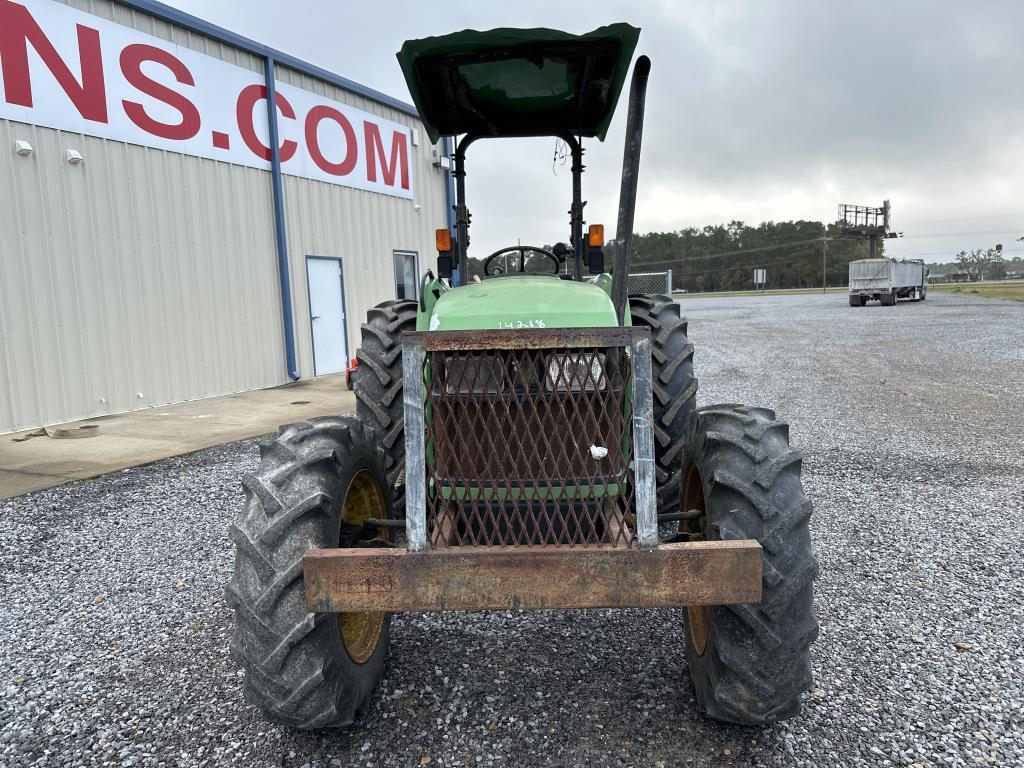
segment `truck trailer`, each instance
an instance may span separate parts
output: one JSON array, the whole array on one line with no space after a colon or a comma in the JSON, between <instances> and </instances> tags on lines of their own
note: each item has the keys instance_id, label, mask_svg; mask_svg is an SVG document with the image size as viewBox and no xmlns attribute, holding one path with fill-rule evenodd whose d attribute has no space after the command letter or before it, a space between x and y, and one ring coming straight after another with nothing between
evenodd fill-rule
<instances>
[{"instance_id":1,"label":"truck trailer","mask_svg":"<svg viewBox=\"0 0 1024 768\"><path fill-rule=\"evenodd\" d=\"M917 301L926 299L928 270L922 259L910 259L900 260L889 258L877 258L853 261L849 263L849 306L854 307L863 307L870 299L877 299L884 305L894 305L898 298L907 298Z\"/></svg>"}]
</instances>

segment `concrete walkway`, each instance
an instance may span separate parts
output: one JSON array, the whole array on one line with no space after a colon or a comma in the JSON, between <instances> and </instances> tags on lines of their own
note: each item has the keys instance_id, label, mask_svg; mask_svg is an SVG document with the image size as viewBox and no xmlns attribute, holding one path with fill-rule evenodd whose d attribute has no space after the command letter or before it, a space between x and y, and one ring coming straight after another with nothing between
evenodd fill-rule
<instances>
[{"instance_id":1,"label":"concrete walkway","mask_svg":"<svg viewBox=\"0 0 1024 768\"><path fill-rule=\"evenodd\" d=\"M352 412L355 406L354 394L345 388L341 374L303 380L280 387L212 398L85 420L48 429L49 433L23 439L37 430L0 435L0 499L7 498L230 442L276 432L279 426L315 416ZM63 439L49 435L91 434L95 435L82 439Z\"/></svg>"}]
</instances>

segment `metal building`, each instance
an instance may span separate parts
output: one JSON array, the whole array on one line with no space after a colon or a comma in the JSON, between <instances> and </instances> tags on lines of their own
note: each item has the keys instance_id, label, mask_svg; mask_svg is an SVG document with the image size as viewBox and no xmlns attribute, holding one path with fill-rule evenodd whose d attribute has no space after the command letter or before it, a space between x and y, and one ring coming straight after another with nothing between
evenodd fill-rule
<instances>
[{"instance_id":1,"label":"metal building","mask_svg":"<svg viewBox=\"0 0 1024 768\"><path fill-rule=\"evenodd\" d=\"M0 0L0 212L0 433L284 383L341 369L354 353L366 309L387 298L415 297L421 261L432 255L434 229L449 225L447 146L431 146L412 106L150 0Z\"/></svg>"}]
</instances>

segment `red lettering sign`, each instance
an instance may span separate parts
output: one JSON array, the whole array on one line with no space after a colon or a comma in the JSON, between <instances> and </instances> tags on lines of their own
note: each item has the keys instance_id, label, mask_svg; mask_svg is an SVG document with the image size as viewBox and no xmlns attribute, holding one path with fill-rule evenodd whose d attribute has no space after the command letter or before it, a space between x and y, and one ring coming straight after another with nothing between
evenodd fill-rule
<instances>
[{"instance_id":1,"label":"red lettering sign","mask_svg":"<svg viewBox=\"0 0 1024 768\"><path fill-rule=\"evenodd\" d=\"M314 162L324 172L337 176L346 176L354 169L358 155L355 132L350 122L342 113L335 109L324 105L320 105L312 108L307 114L305 121L305 138L307 151ZM344 135L346 151L344 158L338 163L333 163L325 158L319 145L318 128L321 121L326 119L332 120L340 126Z\"/></svg>"},{"instance_id":2,"label":"red lettering sign","mask_svg":"<svg viewBox=\"0 0 1024 768\"><path fill-rule=\"evenodd\" d=\"M396 170L400 173L401 189L409 189L409 181L408 152L405 133L394 131L392 137L390 162L384 160L384 149L379 126L368 121L363 121L366 152L367 179L372 182L377 181L378 156L380 163L384 184L394 187Z\"/></svg>"},{"instance_id":3,"label":"red lettering sign","mask_svg":"<svg viewBox=\"0 0 1024 768\"><path fill-rule=\"evenodd\" d=\"M254 84L246 87L241 91L237 99L236 116L240 133L245 144L254 154L265 160L271 160L271 150L260 141L254 129L253 116L253 107L258 101L267 99L267 86ZM276 93L275 103L282 116L291 119L295 119L295 113L290 103L280 93ZM279 151L280 162L287 162L294 154L297 148L296 142L286 139L281 145Z\"/></svg>"},{"instance_id":4,"label":"red lettering sign","mask_svg":"<svg viewBox=\"0 0 1024 768\"><path fill-rule=\"evenodd\" d=\"M267 85L255 71L90 14L56 0L0 0L0 118L197 156L266 170L272 153L267 138L267 117L276 115L282 125L279 153L283 173L412 200L414 150L407 125L284 82L280 83L273 106L268 103Z\"/></svg>"},{"instance_id":5,"label":"red lettering sign","mask_svg":"<svg viewBox=\"0 0 1024 768\"><path fill-rule=\"evenodd\" d=\"M26 107L33 107L28 57L28 45L32 46L83 118L102 123L107 123L107 110L99 31L81 24L76 24L82 78L79 82L26 8L7 0L0 0L0 55L6 102Z\"/></svg>"},{"instance_id":6,"label":"red lettering sign","mask_svg":"<svg viewBox=\"0 0 1024 768\"><path fill-rule=\"evenodd\" d=\"M187 97L147 77L141 70L140 66L142 61L154 61L168 68L179 83L195 86L194 78L185 65L169 52L144 44L133 44L125 47L120 54L120 67L127 81L140 91L171 106L181 114L181 121L176 124L168 124L152 119L141 104L132 101L122 100L125 113L134 124L154 135L169 139L184 140L194 137L200 129L201 121L198 109Z\"/></svg>"}]
</instances>

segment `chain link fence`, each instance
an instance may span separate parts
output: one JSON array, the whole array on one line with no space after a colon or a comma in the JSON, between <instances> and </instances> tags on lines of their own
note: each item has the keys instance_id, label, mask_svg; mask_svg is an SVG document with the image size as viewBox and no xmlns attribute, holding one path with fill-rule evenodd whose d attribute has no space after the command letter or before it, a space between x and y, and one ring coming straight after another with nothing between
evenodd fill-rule
<instances>
[{"instance_id":1,"label":"chain link fence","mask_svg":"<svg viewBox=\"0 0 1024 768\"><path fill-rule=\"evenodd\" d=\"M672 270L662 272L630 273L628 280L628 291L629 295L640 294L660 294L671 295L672 289Z\"/></svg>"}]
</instances>

